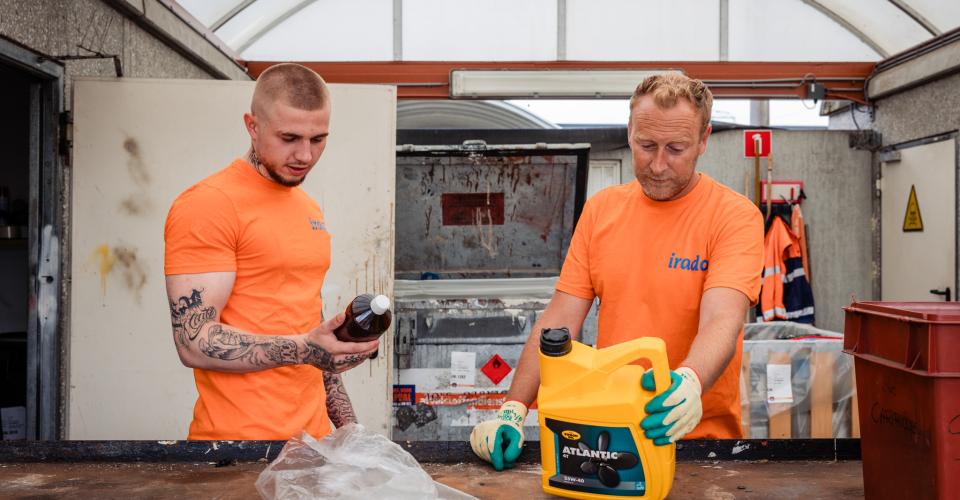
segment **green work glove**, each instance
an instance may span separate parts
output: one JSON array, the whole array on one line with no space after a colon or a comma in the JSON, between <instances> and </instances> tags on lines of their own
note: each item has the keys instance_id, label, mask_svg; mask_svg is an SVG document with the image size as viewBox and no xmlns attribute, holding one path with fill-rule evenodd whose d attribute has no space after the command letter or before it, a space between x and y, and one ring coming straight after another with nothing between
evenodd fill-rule
<instances>
[{"instance_id":1,"label":"green work glove","mask_svg":"<svg viewBox=\"0 0 960 500\"><path fill-rule=\"evenodd\" d=\"M474 427L470 437L471 447L477 456L491 463L496 471L501 471L505 468L512 468L515 462L521 453L524 440L522 426L528 410L524 404L516 401L506 401L498 411L496 419L483 422Z\"/></svg>"},{"instance_id":2,"label":"green work glove","mask_svg":"<svg viewBox=\"0 0 960 500\"><path fill-rule=\"evenodd\" d=\"M686 366L670 372L671 386L651 400L645 407L648 414L641 422L641 427L645 432L646 437L653 440L655 445L665 445L676 442L695 428L702 418L702 408L701 397L702 387L696 372ZM641 379L641 386L647 390L656 390L652 370L646 370Z\"/></svg>"}]
</instances>

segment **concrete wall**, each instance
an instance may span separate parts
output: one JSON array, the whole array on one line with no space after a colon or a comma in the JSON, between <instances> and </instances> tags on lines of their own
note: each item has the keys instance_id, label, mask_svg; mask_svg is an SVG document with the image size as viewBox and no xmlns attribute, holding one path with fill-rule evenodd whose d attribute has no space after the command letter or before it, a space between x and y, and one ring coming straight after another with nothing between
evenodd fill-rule
<instances>
[{"instance_id":1,"label":"concrete wall","mask_svg":"<svg viewBox=\"0 0 960 500\"><path fill-rule=\"evenodd\" d=\"M775 131L774 136L774 180L803 180L808 198L802 206L805 221L808 227L808 241L817 323L820 328L840 332L843 328L843 306L849 304L852 295L861 300L872 299L872 278L871 156L869 152L849 149L846 131ZM699 161L698 169L743 195L745 191L753 199L753 161L743 158L742 132L737 129L714 133L709 140L707 151ZM622 180L627 183L634 179L629 149L622 149L623 167Z\"/></svg>"},{"instance_id":2,"label":"concrete wall","mask_svg":"<svg viewBox=\"0 0 960 500\"><path fill-rule=\"evenodd\" d=\"M51 56L90 55L88 49L108 55L120 56L124 76L135 78L175 78L206 79L212 76L150 33L103 1L97 0L40 0L27 2L20 0L0 0L0 34L40 53ZM108 77L116 76L113 59L65 61L66 77L64 102L67 109L72 106L72 78L93 76Z\"/></svg>"},{"instance_id":3,"label":"concrete wall","mask_svg":"<svg viewBox=\"0 0 960 500\"><path fill-rule=\"evenodd\" d=\"M960 73L879 100L876 104L876 117L874 128L881 133L884 146L900 143L960 129Z\"/></svg>"}]
</instances>

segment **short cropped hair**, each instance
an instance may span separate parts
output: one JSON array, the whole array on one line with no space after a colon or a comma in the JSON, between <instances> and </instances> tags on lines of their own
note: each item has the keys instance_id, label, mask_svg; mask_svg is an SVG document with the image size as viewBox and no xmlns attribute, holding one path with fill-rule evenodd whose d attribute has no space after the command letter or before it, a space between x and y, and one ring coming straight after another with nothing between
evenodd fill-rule
<instances>
[{"instance_id":1,"label":"short cropped hair","mask_svg":"<svg viewBox=\"0 0 960 500\"><path fill-rule=\"evenodd\" d=\"M688 77L680 72L665 72L645 78L636 88L630 101L630 109L631 113L638 100L646 95L651 95L657 105L662 108L671 108L676 105L679 99L684 99L690 102L700 113L702 121L701 131L705 131L710 123L713 99L712 93L702 81Z\"/></svg>"},{"instance_id":2,"label":"short cropped hair","mask_svg":"<svg viewBox=\"0 0 960 500\"><path fill-rule=\"evenodd\" d=\"M323 108L329 105L329 91L323 78L311 69L299 64L291 63L282 63L270 67L261 73L258 77L254 93L253 106L281 101L290 106L304 110L314 110ZM254 114L260 110L253 109Z\"/></svg>"}]
</instances>

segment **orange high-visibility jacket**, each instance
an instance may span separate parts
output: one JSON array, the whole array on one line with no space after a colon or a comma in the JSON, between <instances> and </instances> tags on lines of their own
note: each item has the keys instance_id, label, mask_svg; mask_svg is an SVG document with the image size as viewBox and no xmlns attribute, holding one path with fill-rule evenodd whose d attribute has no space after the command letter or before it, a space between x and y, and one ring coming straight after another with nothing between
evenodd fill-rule
<instances>
[{"instance_id":1,"label":"orange high-visibility jacket","mask_svg":"<svg viewBox=\"0 0 960 500\"><path fill-rule=\"evenodd\" d=\"M760 299L757 312L757 320L761 322L782 320L806 323L814 323L814 306L812 292L804 268L800 240L786 225L780 217L775 217L765 236L764 266Z\"/></svg>"}]
</instances>

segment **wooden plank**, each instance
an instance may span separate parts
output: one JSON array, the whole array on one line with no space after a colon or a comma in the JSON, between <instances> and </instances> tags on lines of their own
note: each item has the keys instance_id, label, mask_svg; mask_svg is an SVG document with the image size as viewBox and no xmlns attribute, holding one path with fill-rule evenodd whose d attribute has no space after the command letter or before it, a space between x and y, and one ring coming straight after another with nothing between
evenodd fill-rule
<instances>
[{"instance_id":1,"label":"wooden plank","mask_svg":"<svg viewBox=\"0 0 960 500\"><path fill-rule=\"evenodd\" d=\"M741 385L745 385L746 391L741 394L741 422L743 438L750 438L751 409L750 396L751 391L750 364L750 353L745 351L742 355L741 366Z\"/></svg>"},{"instance_id":2,"label":"wooden plank","mask_svg":"<svg viewBox=\"0 0 960 500\"><path fill-rule=\"evenodd\" d=\"M791 420L792 404L788 403L784 403L772 404L768 403L768 437L771 439L789 439L792 434ZM768 359L768 364L791 364L790 355L786 352L769 352Z\"/></svg>"},{"instance_id":3,"label":"wooden plank","mask_svg":"<svg viewBox=\"0 0 960 500\"><path fill-rule=\"evenodd\" d=\"M833 437L833 383L835 352L813 352L811 356L811 365L813 377L811 387L811 438L828 438Z\"/></svg>"}]
</instances>

